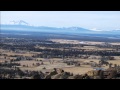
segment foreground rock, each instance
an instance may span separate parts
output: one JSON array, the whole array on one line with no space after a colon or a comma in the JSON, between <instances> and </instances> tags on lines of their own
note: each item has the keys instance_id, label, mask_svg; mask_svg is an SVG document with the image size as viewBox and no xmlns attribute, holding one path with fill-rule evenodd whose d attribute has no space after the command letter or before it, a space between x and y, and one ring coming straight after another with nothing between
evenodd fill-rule
<instances>
[{"instance_id":1,"label":"foreground rock","mask_svg":"<svg viewBox=\"0 0 120 90\"><path fill-rule=\"evenodd\" d=\"M44 79L51 79L52 76L57 74L57 72L54 68L54 70L50 72L46 75Z\"/></svg>"}]
</instances>

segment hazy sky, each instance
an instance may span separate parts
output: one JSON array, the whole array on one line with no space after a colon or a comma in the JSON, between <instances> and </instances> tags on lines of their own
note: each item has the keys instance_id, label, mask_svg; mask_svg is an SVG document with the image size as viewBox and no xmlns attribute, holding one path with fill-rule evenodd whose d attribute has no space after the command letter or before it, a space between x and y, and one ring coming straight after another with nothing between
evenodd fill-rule
<instances>
[{"instance_id":1,"label":"hazy sky","mask_svg":"<svg viewBox=\"0 0 120 90\"><path fill-rule=\"evenodd\" d=\"M3 24L7 24L14 20L16 21L23 20L27 22L31 25L38 26L43 26L60 27L70 27L75 26L76 28L76 26L85 28L90 29L105 30L120 29L120 11L1 11L1 23Z\"/></svg>"}]
</instances>

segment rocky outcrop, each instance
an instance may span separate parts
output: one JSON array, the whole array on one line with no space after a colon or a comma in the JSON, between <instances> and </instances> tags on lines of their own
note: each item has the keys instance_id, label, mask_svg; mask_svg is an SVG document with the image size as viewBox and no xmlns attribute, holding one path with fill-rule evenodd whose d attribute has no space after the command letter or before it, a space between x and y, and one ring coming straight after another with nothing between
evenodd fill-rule
<instances>
[{"instance_id":1,"label":"rocky outcrop","mask_svg":"<svg viewBox=\"0 0 120 90\"><path fill-rule=\"evenodd\" d=\"M45 79L51 79L51 75L52 76L57 74L57 72L58 71L54 70L50 72L45 76Z\"/></svg>"},{"instance_id":2,"label":"rocky outcrop","mask_svg":"<svg viewBox=\"0 0 120 90\"><path fill-rule=\"evenodd\" d=\"M65 70L60 69L56 69L54 68L53 70L45 75L43 76L45 76L44 79L108 79L119 78L117 76L120 76L120 74L118 75L118 73L116 69L117 68L110 68L106 70L102 71L104 70L92 70L87 72L87 73L79 75L80 74L74 75L75 74L68 72L63 71Z\"/></svg>"}]
</instances>

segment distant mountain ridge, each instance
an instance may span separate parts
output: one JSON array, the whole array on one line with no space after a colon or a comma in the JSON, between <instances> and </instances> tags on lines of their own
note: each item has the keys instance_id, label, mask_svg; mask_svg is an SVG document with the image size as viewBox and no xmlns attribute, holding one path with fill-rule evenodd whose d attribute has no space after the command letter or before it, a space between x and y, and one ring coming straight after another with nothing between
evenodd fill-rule
<instances>
[{"instance_id":1,"label":"distant mountain ridge","mask_svg":"<svg viewBox=\"0 0 120 90\"><path fill-rule=\"evenodd\" d=\"M83 31L84 29L84 33L86 31L92 31L90 30L79 27L70 27L66 28L66 27L59 28L55 27L41 26L36 26L22 25L13 25L15 24L11 25L7 25L3 24L1 25L1 29L10 29L8 30L15 29L25 29L23 30L27 29L31 29L40 30L41 29L46 30L44 29L49 30L62 30L75 31L79 31L77 30Z\"/></svg>"},{"instance_id":2,"label":"distant mountain ridge","mask_svg":"<svg viewBox=\"0 0 120 90\"><path fill-rule=\"evenodd\" d=\"M21 25L23 24L19 25L11 24L12 25L1 24L0 27L1 30L14 30L29 31L44 32L49 32L62 33L66 33L81 34L120 34L120 30L106 31L94 31L92 30L79 27L63 27L59 28L55 27L41 26L32 26L25 24L27 25Z\"/></svg>"}]
</instances>

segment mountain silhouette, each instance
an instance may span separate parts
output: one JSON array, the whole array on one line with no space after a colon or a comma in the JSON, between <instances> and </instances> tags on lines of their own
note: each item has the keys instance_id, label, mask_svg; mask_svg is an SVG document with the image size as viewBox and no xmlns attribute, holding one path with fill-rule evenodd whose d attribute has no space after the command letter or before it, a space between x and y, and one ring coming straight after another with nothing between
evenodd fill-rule
<instances>
[{"instance_id":1,"label":"mountain silhouette","mask_svg":"<svg viewBox=\"0 0 120 90\"><path fill-rule=\"evenodd\" d=\"M63 27L59 28L55 27L41 26L29 26L28 23L22 20L18 21L20 22L16 22L19 24L8 25L2 24L1 26L1 30L21 30L22 32L22 30L26 31L30 31L43 32L51 32L60 33L64 33L79 34L120 34L120 30L106 31L94 31L87 29L79 27Z\"/></svg>"}]
</instances>

